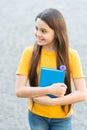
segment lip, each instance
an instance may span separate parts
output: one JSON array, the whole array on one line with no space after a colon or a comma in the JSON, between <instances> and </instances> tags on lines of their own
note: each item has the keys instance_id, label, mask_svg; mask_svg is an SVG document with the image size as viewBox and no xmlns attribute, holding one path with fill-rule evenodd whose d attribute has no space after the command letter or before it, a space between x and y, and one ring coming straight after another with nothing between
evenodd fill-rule
<instances>
[{"instance_id":1,"label":"lip","mask_svg":"<svg viewBox=\"0 0 87 130\"><path fill-rule=\"evenodd\" d=\"M37 42L41 42L45 39L37 39Z\"/></svg>"}]
</instances>

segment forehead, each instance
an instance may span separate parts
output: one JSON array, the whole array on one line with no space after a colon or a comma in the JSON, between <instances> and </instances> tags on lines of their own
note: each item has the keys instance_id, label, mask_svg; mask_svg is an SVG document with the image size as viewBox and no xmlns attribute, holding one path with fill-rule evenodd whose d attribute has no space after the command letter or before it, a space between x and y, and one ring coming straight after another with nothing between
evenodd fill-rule
<instances>
[{"instance_id":1,"label":"forehead","mask_svg":"<svg viewBox=\"0 0 87 130\"><path fill-rule=\"evenodd\" d=\"M44 21L39 18L36 20L36 24L35 22L36 27L42 28L43 26L43 28L50 29L50 28L45 21Z\"/></svg>"}]
</instances>

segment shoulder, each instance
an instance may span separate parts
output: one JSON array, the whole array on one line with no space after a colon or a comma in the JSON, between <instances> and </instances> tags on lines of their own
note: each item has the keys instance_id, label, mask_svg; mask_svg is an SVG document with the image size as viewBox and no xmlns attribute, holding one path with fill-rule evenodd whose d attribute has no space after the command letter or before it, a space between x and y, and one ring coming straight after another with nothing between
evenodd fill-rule
<instances>
[{"instance_id":1,"label":"shoulder","mask_svg":"<svg viewBox=\"0 0 87 130\"><path fill-rule=\"evenodd\" d=\"M78 53L77 50L73 49L74 48L69 48L69 55L72 55L70 56L75 55Z\"/></svg>"},{"instance_id":2,"label":"shoulder","mask_svg":"<svg viewBox=\"0 0 87 130\"><path fill-rule=\"evenodd\" d=\"M77 50L70 48L69 49L69 58L70 66L74 65L75 67L77 63L77 65L78 65L82 64L80 62L80 57Z\"/></svg>"},{"instance_id":3,"label":"shoulder","mask_svg":"<svg viewBox=\"0 0 87 130\"><path fill-rule=\"evenodd\" d=\"M69 51L69 61L71 74L72 78L77 78L84 77L84 75L82 70L82 66L81 62L80 57L77 50L70 48Z\"/></svg>"},{"instance_id":4,"label":"shoulder","mask_svg":"<svg viewBox=\"0 0 87 130\"><path fill-rule=\"evenodd\" d=\"M69 48L69 56L70 60L71 60L77 57L78 59L79 57L78 51L72 48Z\"/></svg>"},{"instance_id":5,"label":"shoulder","mask_svg":"<svg viewBox=\"0 0 87 130\"><path fill-rule=\"evenodd\" d=\"M77 67L81 66L80 56L79 55L77 50L70 48L69 51L69 59L70 67L76 69L74 68L79 68Z\"/></svg>"},{"instance_id":6,"label":"shoulder","mask_svg":"<svg viewBox=\"0 0 87 130\"><path fill-rule=\"evenodd\" d=\"M32 55L33 50L33 46L29 46L27 47L23 50L22 55L24 55L28 56Z\"/></svg>"},{"instance_id":7,"label":"shoulder","mask_svg":"<svg viewBox=\"0 0 87 130\"><path fill-rule=\"evenodd\" d=\"M32 53L33 51L34 46L33 48L33 46L29 46L25 48L23 52L28 53Z\"/></svg>"}]
</instances>

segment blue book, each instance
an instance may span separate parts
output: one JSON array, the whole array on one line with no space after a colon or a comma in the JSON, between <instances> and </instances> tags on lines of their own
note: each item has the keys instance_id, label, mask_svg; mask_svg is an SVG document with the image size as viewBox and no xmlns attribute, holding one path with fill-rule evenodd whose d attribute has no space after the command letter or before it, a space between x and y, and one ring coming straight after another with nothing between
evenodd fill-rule
<instances>
[{"instance_id":1,"label":"blue book","mask_svg":"<svg viewBox=\"0 0 87 130\"><path fill-rule=\"evenodd\" d=\"M56 69L42 68L41 69L40 74L40 78L39 85L40 87L44 87L49 86L55 83L64 83L65 77L65 71L60 70ZM51 95L50 94L48 95L52 98L55 98L57 96Z\"/></svg>"}]
</instances>

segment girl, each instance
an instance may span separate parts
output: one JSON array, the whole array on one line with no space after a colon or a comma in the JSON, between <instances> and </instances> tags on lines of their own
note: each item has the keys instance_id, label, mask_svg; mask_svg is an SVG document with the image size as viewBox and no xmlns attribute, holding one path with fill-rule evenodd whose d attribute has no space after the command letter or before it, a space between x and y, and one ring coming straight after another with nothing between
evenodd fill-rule
<instances>
[{"instance_id":1,"label":"girl","mask_svg":"<svg viewBox=\"0 0 87 130\"><path fill-rule=\"evenodd\" d=\"M76 50L69 48L68 36L67 35L66 25L64 19L62 15L58 10L54 9L46 9L46 10L42 12L36 17L35 22L36 32L35 34L36 38L36 42L34 46L32 47L27 47L24 51L21 58L16 74L17 74L16 87L16 95L19 97L26 98L30 98L30 101L28 107L28 117L30 125L31 130L72 130L72 104L83 101L87 98L87 93L86 86L79 56ZM39 87L38 86L40 74L40 70L42 67L55 69L59 69L60 65L65 65L66 67L66 74L65 81L64 83L60 83L52 84L49 88L48 86L43 88ZM76 91L72 92L71 87L71 79L73 79L75 90ZM48 94L52 94L56 96L58 97L56 98L52 98L46 95ZM29 80L30 85L28 87L27 82Z\"/></svg>"}]
</instances>

